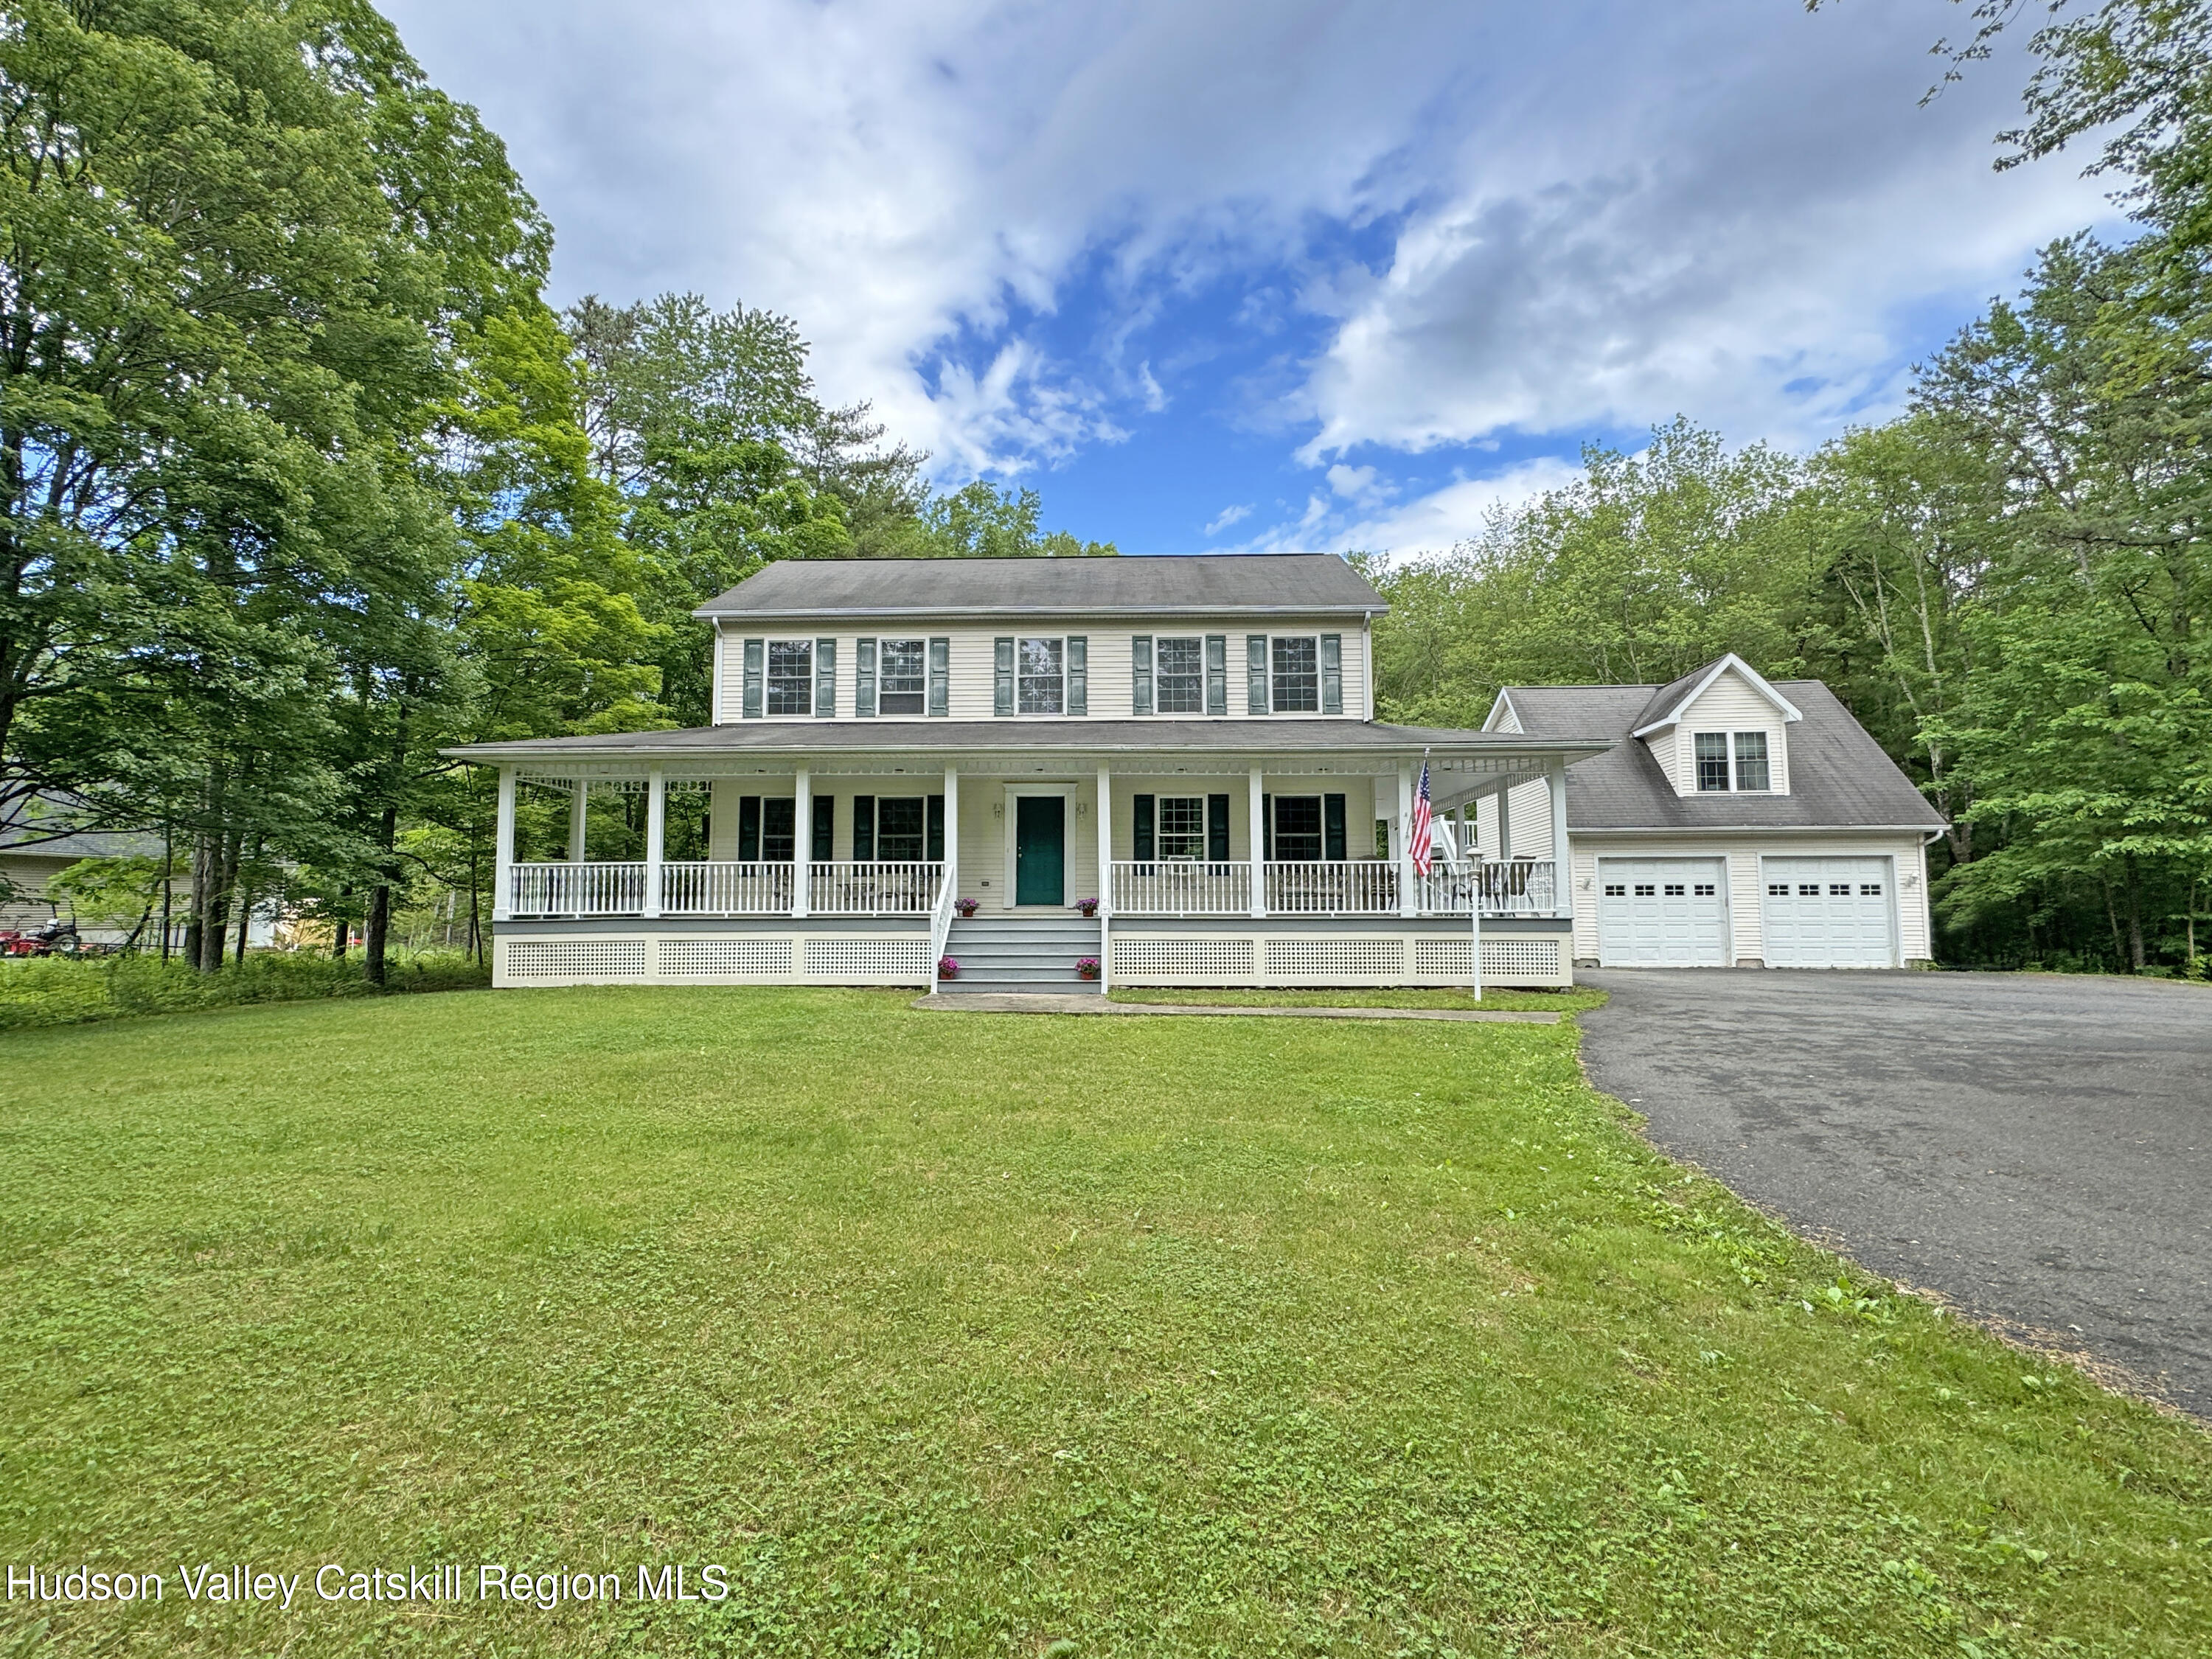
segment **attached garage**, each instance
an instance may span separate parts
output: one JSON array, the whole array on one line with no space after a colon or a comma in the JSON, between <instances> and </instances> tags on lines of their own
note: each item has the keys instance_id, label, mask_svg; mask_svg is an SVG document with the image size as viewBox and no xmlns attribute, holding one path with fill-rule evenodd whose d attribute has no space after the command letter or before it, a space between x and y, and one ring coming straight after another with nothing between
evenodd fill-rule
<instances>
[{"instance_id":1,"label":"attached garage","mask_svg":"<svg viewBox=\"0 0 2212 1659\"><path fill-rule=\"evenodd\" d=\"M1886 857L1767 857L1761 860L1762 912L1765 963L1771 968L1887 968L1896 965L1896 886L1893 860Z\"/></svg>"},{"instance_id":2,"label":"attached garage","mask_svg":"<svg viewBox=\"0 0 2212 1659\"><path fill-rule=\"evenodd\" d=\"M1601 858L1597 860L1600 959L1602 966L1728 966L1730 961L1725 860L1719 858Z\"/></svg>"}]
</instances>

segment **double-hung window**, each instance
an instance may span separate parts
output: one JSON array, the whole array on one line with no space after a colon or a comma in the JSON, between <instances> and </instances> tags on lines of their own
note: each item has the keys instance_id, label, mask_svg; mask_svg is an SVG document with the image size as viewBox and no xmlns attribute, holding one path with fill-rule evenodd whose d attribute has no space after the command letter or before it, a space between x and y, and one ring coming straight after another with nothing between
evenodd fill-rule
<instances>
[{"instance_id":1,"label":"double-hung window","mask_svg":"<svg viewBox=\"0 0 2212 1659\"><path fill-rule=\"evenodd\" d=\"M1065 672L1064 640L1057 638L1021 638L1018 642L1018 709L1022 714L1059 714L1063 711Z\"/></svg>"},{"instance_id":2,"label":"double-hung window","mask_svg":"<svg viewBox=\"0 0 2212 1659\"><path fill-rule=\"evenodd\" d=\"M1316 636L1276 636L1271 640L1270 678L1273 713L1318 713L1322 708L1319 641Z\"/></svg>"},{"instance_id":3,"label":"double-hung window","mask_svg":"<svg viewBox=\"0 0 2212 1659\"><path fill-rule=\"evenodd\" d=\"M1276 796L1273 798L1273 859L1287 862L1320 862L1324 856L1322 798L1319 796Z\"/></svg>"},{"instance_id":4,"label":"double-hung window","mask_svg":"<svg viewBox=\"0 0 2212 1659\"><path fill-rule=\"evenodd\" d=\"M918 797L881 797L875 801L876 818L875 857L883 861L920 861L925 858L926 826L925 799Z\"/></svg>"},{"instance_id":5,"label":"double-hung window","mask_svg":"<svg viewBox=\"0 0 2212 1659\"><path fill-rule=\"evenodd\" d=\"M1768 740L1765 732L1696 732L1693 737L1698 790L1702 793L1724 792L1765 793L1771 791Z\"/></svg>"},{"instance_id":6,"label":"double-hung window","mask_svg":"<svg viewBox=\"0 0 2212 1659\"><path fill-rule=\"evenodd\" d=\"M927 686L927 641L917 639L882 639L878 643L878 708L883 715L925 714Z\"/></svg>"},{"instance_id":7,"label":"double-hung window","mask_svg":"<svg viewBox=\"0 0 2212 1659\"><path fill-rule=\"evenodd\" d=\"M767 647L767 709L769 715L807 715L812 711L814 700L812 641L806 640L769 640Z\"/></svg>"},{"instance_id":8,"label":"double-hung window","mask_svg":"<svg viewBox=\"0 0 2212 1659\"><path fill-rule=\"evenodd\" d=\"M1199 860L1205 856L1206 835L1205 797L1162 797L1158 801L1158 856L1163 860Z\"/></svg>"},{"instance_id":9,"label":"double-hung window","mask_svg":"<svg viewBox=\"0 0 2212 1659\"><path fill-rule=\"evenodd\" d=\"M1205 668L1203 637L1160 637L1154 641L1156 709L1162 714L1202 714L1205 709Z\"/></svg>"}]
</instances>

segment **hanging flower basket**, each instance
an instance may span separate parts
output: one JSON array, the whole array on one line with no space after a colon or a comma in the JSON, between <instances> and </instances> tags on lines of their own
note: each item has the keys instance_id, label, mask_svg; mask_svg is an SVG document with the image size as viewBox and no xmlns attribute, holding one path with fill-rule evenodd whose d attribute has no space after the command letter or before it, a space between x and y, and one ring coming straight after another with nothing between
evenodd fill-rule
<instances>
[{"instance_id":1,"label":"hanging flower basket","mask_svg":"<svg viewBox=\"0 0 2212 1659\"><path fill-rule=\"evenodd\" d=\"M1075 969L1079 977L1086 980L1097 980L1101 975L1101 964L1099 959L1094 957L1083 957L1076 961Z\"/></svg>"},{"instance_id":2,"label":"hanging flower basket","mask_svg":"<svg viewBox=\"0 0 2212 1659\"><path fill-rule=\"evenodd\" d=\"M1096 897L1086 897L1075 901L1075 907L1085 917L1094 917L1098 910L1100 901Z\"/></svg>"},{"instance_id":3,"label":"hanging flower basket","mask_svg":"<svg viewBox=\"0 0 2212 1659\"><path fill-rule=\"evenodd\" d=\"M953 908L963 918L972 917L979 907L979 901L974 898L963 896L956 899Z\"/></svg>"},{"instance_id":4,"label":"hanging flower basket","mask_svg":"<svg viewBox=\"0 0 2212 1659\"><path fill-rule=\"evenodd\" d=\"M941 958L938 965L938 977L941 980L953 980L958 977L961 965L949 954Z\"/></svg>"}]
</instances>

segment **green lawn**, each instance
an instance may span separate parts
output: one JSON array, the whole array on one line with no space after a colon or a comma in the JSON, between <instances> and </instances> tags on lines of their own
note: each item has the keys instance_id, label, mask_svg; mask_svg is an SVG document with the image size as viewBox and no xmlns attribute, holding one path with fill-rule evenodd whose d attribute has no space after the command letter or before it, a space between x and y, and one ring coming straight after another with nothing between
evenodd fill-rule
<instances>
[{"instance_id":1,"label":"green lawn","mask_svg":"<svg viewBox=\"0 0 2212 1659\"><path fill-rule=\"evenodd\" d=\"M242 1009L0 1039L0 1559L167 1571L159 1607L52 1612L54 1650L78 1653L1255 1654L2203 1655L2212 1615L2212 1439L1857 1280L1648 1150L1577 1069L1574 1025L968 1017L909 1011L910 994L700 990L489 993ZM605 1608L296 1603L290 1614L186 1601L175 1568L204 1561L300 1570L477 1562L623 1571L625 1600ZM726 1566L728 1599L681 1606L635 1600L635 1566ZM0 1602L0 1654L41 1615Z\"/></svg>"}]
</instances>

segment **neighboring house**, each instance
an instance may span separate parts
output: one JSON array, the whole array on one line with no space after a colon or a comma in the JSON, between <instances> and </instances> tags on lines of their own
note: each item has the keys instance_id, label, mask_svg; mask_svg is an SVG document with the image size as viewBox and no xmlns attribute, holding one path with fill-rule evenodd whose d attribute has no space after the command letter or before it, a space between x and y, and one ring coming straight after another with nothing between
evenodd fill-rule
<instances>
[{"instance_id":1,"label":"neighboring house","mask_svg":"<svg viewBox=\"0 0 2212 1659\"><path fill-rule=\"evenodd\" d=\"M72 830L70 824L70 808L42 797L33 800L16 822L0 830L0 930L31 932L59 916L74 915L66 900L51 892L52 878L86 859L139 856L159 858L161 850L159 837L135 832ZM130 936L130 927L100 926L84 922L79 934L85 943L121 943ZM141 939L158 948L160 929L157 924Z\"/></svg>"},{"instance_id":2,"label":"neighboring house","mask_svg":"<svg viewBox=\"0 0 2212 1659\"><path fill-rule=\"evenodd\" d=\"M1474 968L1473 871L1447 857L1421 878L1407 854L1423 759L1439 815L1504 788L1564 812L1567 765L1604 750L1607 738L1401 727L1374 720L1370 630L1384 602L1335 556L778 562L696 611L714 629L714 723L706 728L472 745L447 752L500 769L494 981L500 985L664 982L931 983L941 953L963 964L944 989L1075 989L1078 958L1100 957L1109 980L1132 984L1456 984ZM1482 871L1481 962L1494 982L1570 983L1571 921L1546 855ZM587 843L635 820L645 832L616 860L586 858ZM517 859L518 800L528 823L566 827L531 858ZM685 857L669 857L671 822L681 822ZM619 795L643 809L618 818L604 805ZM977 901L975 919L954 919L960 897Z\"/></svg>"},{"instance_id":3,"label":"neighboring house","mask_svg":"<svg viewBox=\"0 0 2212 1659\"><path fill-rule=\"evenodd\" d=\"M1611 966L1894 967L1930 957L1930 927L1924 850L1944 821L1826 685L1817 681L1768 682L1733 653L1666 686L1512 686L1499 693L1484 730L1540 737L1601 737L1611 741L1605 753L1574 763L1567 776L1565 806L1578 963ZM1525 787L1514 789L1480 817L1480 844L1488 855L1551 860L1555 844L1550 811Z\"/></svg>"}]
</instances>

